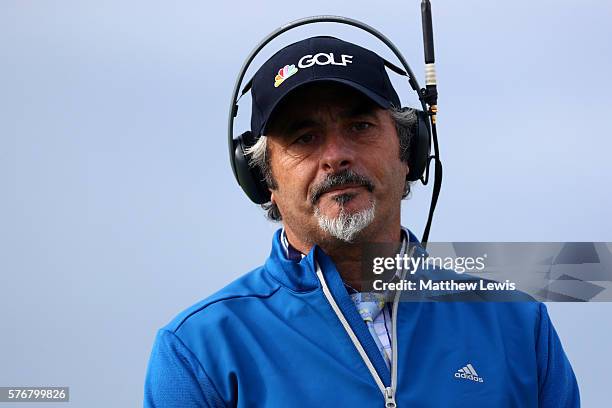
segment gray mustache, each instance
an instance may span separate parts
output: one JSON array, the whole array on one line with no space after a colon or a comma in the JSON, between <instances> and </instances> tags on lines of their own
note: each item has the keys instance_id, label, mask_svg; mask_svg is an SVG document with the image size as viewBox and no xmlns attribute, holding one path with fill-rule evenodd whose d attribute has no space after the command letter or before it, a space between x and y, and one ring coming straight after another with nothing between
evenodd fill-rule
<instances>
[{"instance_id":1,"label":"gray mustache","mask_svg":"<svg viewBox=\"0 0 612 408\"><path fill-rule=\"evenodd\" d=\"M334 174L329 175L320 183L314 187L311 196L311 203L312 205L316 204L322 195L334 188L346 185L357 185L364 186L371 193L374 189L374 185L368 178L357 173L349 169L346 169Z\"/></svg>"}]
</instances>

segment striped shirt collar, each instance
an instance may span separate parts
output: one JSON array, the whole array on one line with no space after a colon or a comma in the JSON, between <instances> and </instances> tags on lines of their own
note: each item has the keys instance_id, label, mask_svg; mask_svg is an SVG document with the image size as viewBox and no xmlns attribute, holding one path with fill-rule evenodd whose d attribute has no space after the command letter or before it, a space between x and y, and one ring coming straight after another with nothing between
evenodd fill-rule
<instances>
[{"instance_id":1,"label":"striped shirt collar","mask_svg":"<svg viewBox=\"0 0 612 408\"><path fill-rule=\"evenodd\" d=\"M284 227L281 232L281 242L287 258L293 261L297 262L302 261L300 260L306 256L289 244L285 231Z\"/></svg>"}]
</instances>

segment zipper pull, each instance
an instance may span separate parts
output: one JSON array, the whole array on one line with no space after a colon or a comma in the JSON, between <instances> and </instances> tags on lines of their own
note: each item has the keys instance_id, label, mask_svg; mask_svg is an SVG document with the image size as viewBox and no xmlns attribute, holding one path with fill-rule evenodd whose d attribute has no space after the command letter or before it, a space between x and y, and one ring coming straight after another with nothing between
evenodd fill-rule
<instances>
[{"instance_id":1,"label":"zipper pull","mask_svg":"<svg viewBox=\"0 0 612 408\"><path fill-rule=\"evenodd\" d=\"M386 387L385 390L385 407L388 408L396 408L397 406L395 400L395 393L392 387Z\"/></svg>"}]
</instances>

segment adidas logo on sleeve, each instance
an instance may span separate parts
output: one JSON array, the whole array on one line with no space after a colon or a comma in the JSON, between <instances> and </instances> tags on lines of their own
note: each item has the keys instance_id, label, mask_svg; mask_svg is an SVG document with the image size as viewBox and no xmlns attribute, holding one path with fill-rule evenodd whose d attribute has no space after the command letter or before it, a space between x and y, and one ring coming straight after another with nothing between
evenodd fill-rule
<instances>
[{"instance_id":1,"label":"adidas logo on sleeve","mask_svg":"<svg viewBox=\"0 0 612 408\"><path fill-rule=\"evenodd\" d=\"M484 381L482 377L479 377L473 366L469 363L467 365L460 369L455 372L454 377L460 379L466 379L481 383L485 382Z\"/></svg>"}]
</instances>

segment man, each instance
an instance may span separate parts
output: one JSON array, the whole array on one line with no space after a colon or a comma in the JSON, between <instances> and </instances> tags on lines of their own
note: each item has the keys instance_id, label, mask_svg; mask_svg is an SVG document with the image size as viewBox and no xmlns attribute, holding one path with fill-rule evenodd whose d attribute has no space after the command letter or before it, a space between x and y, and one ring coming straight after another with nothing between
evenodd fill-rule
<instances>
[{"instance_id":1,"label":"man","mask_svg":"<svg viewBox=\"0 0 612 408\"><path fill-rule=\"evenodd\" d=\"M487 303L395 302L391 305L373 294L361 292L362 243L375 242L395 243L405 251L409 243L418 244L413 234L400 226L401 200L409 192L407 155L415 113L400 109L400 101L386 73L383 59L362 47L329 37L313 37L286 47L270 58L256 73L252 85L253 109L251 128L258 141L248 150L252 164L260 168L272 196L265 206L271 218L282 221L283 228L274 235L271 254L264 264L210 297L184 311L158 333L149 365L145 387L145 407L353 407L579 407L579 396L575 377L543 304L532 302Z\"/></svg>"}]
</instances>

